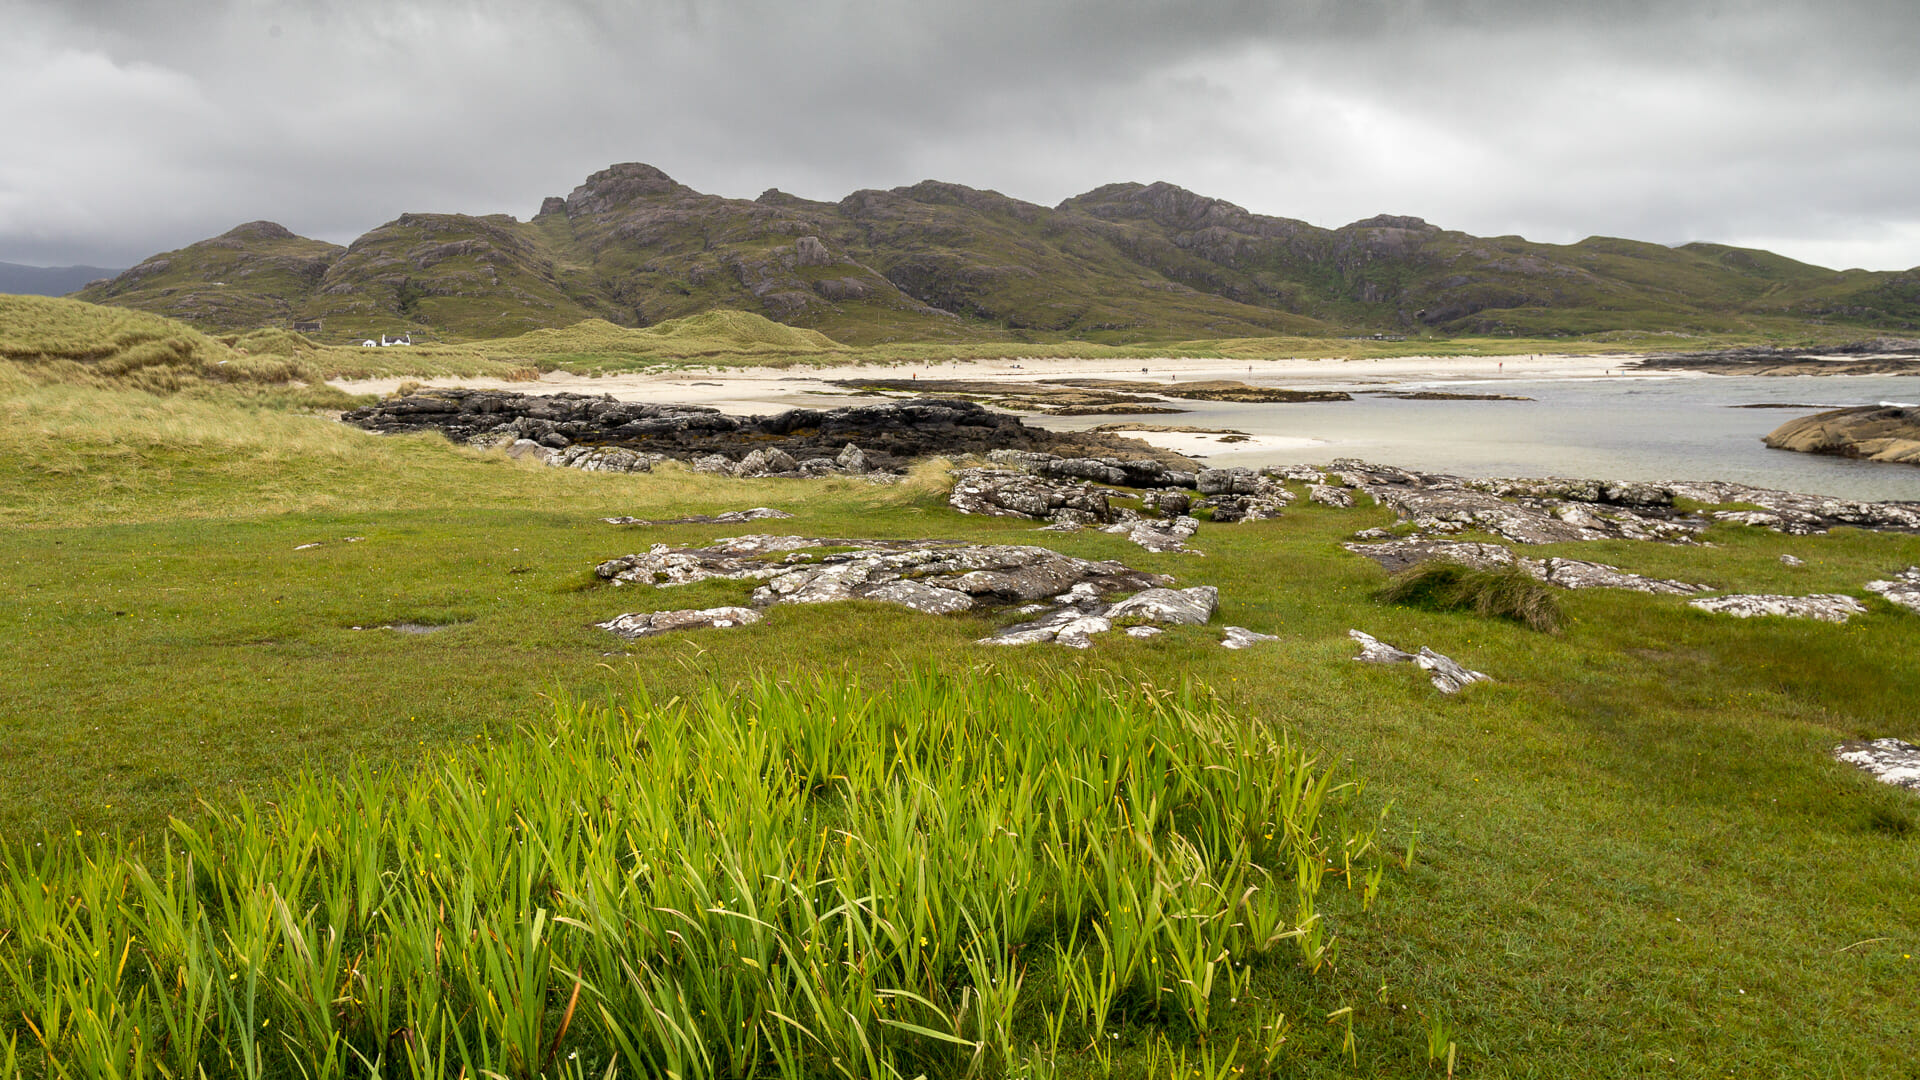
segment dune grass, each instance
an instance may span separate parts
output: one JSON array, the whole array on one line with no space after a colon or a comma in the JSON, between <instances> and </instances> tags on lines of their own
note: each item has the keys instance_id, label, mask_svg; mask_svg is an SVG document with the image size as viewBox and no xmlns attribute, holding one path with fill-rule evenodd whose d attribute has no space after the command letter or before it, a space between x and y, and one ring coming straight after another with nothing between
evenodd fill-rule
<instances>
[{"instance_id":1,"label":"dune grass","mask_svg":"<svg viewBox=\"0 0 1920 1080\"><path fill-rule=\"evenodd\" d=\"M1920 855L1920 815L1910 794L1873 783L1826 757L1841 738L1920 737L1920 618L1869 597L1870 613L1845 625L1710 617L1673 598L1599 591L1559 594L1564 629L1547 636L1506 620L1380 603L1381 570L1338 546L1356 530L1388 523L1385 511L1298 504L1282 520L1202 529L1199 557L1149 554L1105 533L1037 534L1024 522L963 517L946 509L935 474L909 484L733 480L676 471L617 477L527 466L426 438L379 439L325 420L237 402L35 382L21 375L3 388L9 435L0 463L0 615L14 631L0 641L0 831L23 875L5 889L96 898L38 916L39 937L0 917L0 954L92 982L96 1018L162 1007L133 913L147 903L129 857L166 881L164 851L196 850L166 820L179 816L204 851L260 853L258 889L213 889L215 855L195 856L200 911L273 939L278 977L252 984L275 1029L294 1025L301 1000L288 923L312 953L371 941L311 886L357 882L318 843L384 853L395 896L505 896L543 858L509 829L436 885L402 873L437 849L381 832L383 820L446 830L460 784L511 759L541 791L581 791L543 766L584 754L587 778L609 786L625 759L604 749L618 716L721 717L703 701L746 703L778 684L860 683L874 716L944 678L990 717L1013 701L1074 699L1077 687L1189 689L1191 712L1250 722L1366 788L1346 793L1356 823L1393 804L1375 845L1415 859L1386 871L1371 909L1342 887L1321 895L1342 947L1315 973L1298 953L1261 969L1244 995L1217 981L1203 1046L1181 1008L1120 1013L1113 1071L1137 1076L1237 1064L1276 1075L1443 1075L1448 1042L1463 1075L1896 1076L1920 1030L1920 900L1910 886ZM974 646L988 621L867 604L775 608L755 627L622 643L590 625L623 612L740 602L748 586L724 581L661 591L595 585L593 564L656 543L694 543L766 526L614 528L602 516L666 517L754 505L796 512L779 530L814 536L935 536L1044 545L1220 587L1221 620L1281 636L1255 651L1220 650L1215 626L1102 642L1086 654ZM516 1028L479 1050L477 1015L446 1023L434 1063L545 1050L567 1028L548 1074L575 1069L567 1049L620 1054L585 966L596 939L580 909L532 892L473 916L500 937L440 935L449 985L526 986ZM1841 592L1920 560L1920 538L1848 532L1808 538L1716 525L1706 547L1607 542L1543 549L1736 591ZM1036 939L1010 969L1023 980L1008 1031L1022 1061L1039 1058L1058 1021L1063 1045L1082 1045L1089 1029L1047 1012L1071 976ZM1412 649L1425 643L1496 679L1444 700L1414 670L1351 663L1350 627ZM0 990L0 1063L39 1072L45 1053L26 1020L46 980L6 979ZM607 820L597 804L517 799L513 807L588 847ZM889 1027L900 1069L954 1068L946 1040ZM475 972L508 957L554 957L538 985ZM209 1072L244 1071L237 1028L203 1041ZM310 843L280 824L319 810L336 826ZM372 1031L354 1005L302 1032ZM209 937L197 971L249 976ZM1102 1073L1084 1053L1058 1062L1063 1075ZM951 1021L958 1004L915 989ZM1269 1067L1261 1039L1287 1036Z\"/></svg>"}]
</instances>

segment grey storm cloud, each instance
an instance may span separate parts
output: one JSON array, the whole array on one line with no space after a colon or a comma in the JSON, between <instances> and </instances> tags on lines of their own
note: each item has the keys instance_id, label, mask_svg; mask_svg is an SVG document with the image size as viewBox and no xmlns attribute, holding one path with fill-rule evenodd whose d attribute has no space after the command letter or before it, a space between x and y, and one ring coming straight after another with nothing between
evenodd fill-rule
<instances>
[{"instance_id":1,"label":"grey storm cloud","mask_svg":"<svg viewBox=\"0 0 1920 1080\"><path fill-rule=\"evenodd\" d=\"M1920 7L1905 2L1799 3L1292 0L1270 3L879 0L511 3L465 0L415 2L0 0L0 146L0 262L125 264L259 217L340 242L406 210L528 213L612 161L646 160L699 190L749 197L770 185L817 199L937 177L1048 204L1112 180L1165 180L1260 211L1332 226L1380 212L1415 213L1447 227L1560 242L1600 233L1668 243L1702 239L1770 248L1820 265L1904 269L1920 262Z\"/></svg>"}]
</instances>

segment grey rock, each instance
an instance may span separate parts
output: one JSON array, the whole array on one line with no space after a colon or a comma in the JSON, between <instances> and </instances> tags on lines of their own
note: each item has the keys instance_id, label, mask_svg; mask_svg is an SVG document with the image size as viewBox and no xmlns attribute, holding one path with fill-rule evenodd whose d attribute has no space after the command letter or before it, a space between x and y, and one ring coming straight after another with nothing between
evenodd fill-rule
<instances>
[{"instance_id":1,"label":"grey rock","mask_svg":"<svg viewBox=\"0 0 1920 1080\"><path fill-rule=\"evenodd\" d=\"M1350 637L1361 645L1361 653L1353 659L1357 661L1372 663L1405 663L1412 662L1416 659L1415 655L1396 648L1356 629L1350 629L1348 633Z\"/></svg>"},{"instance_id":2,"label":"grey rock","mask_svg":"<svg viewBox=\"0 0 1920 1080\"><path fill-rule=\"evenodd\" d=\"M626 614L596 625L613 633L632 639L644 638L671 631L702 628L726 628L749 625L759 622L762 614L750 608L729 606L707 609L694 609Z\"/></svg>"},{"instance_id":3,"label":"grey rock","mask_svg":"<svg viewBox=\"0 0 1920 1080\"><path fill-rule=\"evenodd\" d=\"M533 440L521 438L514 441L506 447L506 453L511 457L517 459L531 458L544 462L550 462L555 454L552 450Z\"/></svg>"},{"instance_id":4,"label":"grey rock","mask_svg":"<svg viewBox=\"0 0 1920 1080\"><path fill-rule=\"evenodd\" d=\"M1491 680L1486 674L1466 668L1452 659L1423 645L1417 654L1405 652L1358 630L1349 630L1349 637L1361 645L1362 650L1355 660L1374 663L1413 663L1429 673L1431 684L1442 693L1453 694L1474 682Z\"/></svg>"},{"instance_id":5,"label":"grey rock","mask_svg":"<svg viewBox=\"0 0 1920 1080\"><path fill-rule=\"evenodd\" d=\"M664 587L712 579L760 581L750 600L759 609L776 604L825 603L862 599L899 604L922 612L941 614L1041 600L1064 595L1104 610L1103 596L1154 587L1164 580L1112 562L1081 560L1038 547L1009 545L971 545L939 541L846 540L789 536L751 535L723 539L703 548L674 549L664 545L600 564L595 574L616 584ZM814 551L835 548L853 548L849 551Z\"/></svg>"},{"instance_id":6,"label":"grey rock","mask_svg":"<svg viewBox=\"0 0 1920 1080\"><path fill-rule=\"evenodd\" d=\"M1083 517L1104 523L1111 515L1105 492L1084 483L1049 481L1025 472L1007 469L966 468L954 471L955 483L949 497L949 504L960 513L993 516L1012 516L1040 520L1060 520L1063 511L1072 511L1064 519L1085 524Z\"/></svg>"},{"instance_id":7,"label":"grey rock","mask_svg":"<svg viewBox=\"0 0 1920 1080\"><path fill-rule=\"evenodd\" d=\"M1192 499L1184 492L1175 490L1148 491L1142 495L1142 507L1168 517L1182 517L1188 515L1192 507Z\"/></svg>"},{"instance_id":8,"label":"grey rock","mask_svg":"<svg viewBox=\"0 0 1920 1080\"><path fill-rule=\"evenodd\" d=\"M1466 668L1450 658L1423 646L1413 661L1421 668L1429 672L1432 684L1442 693L1453 694L1474 682L1481 681L1490 681L1490 677L1481 672Z\"/></svg>"},{"instance_id":9,"label":"grey rock","mask_svg":"<svg viewBox=\"0 0 1920 1080\"><path fill-rule=\"evenodd\" d=\"M1292 501L1292 495L1282 489L1272 494L1258 495L1213 495L1199 501L1211 510L1212 522L1226 524L1252 521L1275 520L1282 516L1281 509Z\"/></svg>"},{"instance_id":10,"label":"grey rock","mask_svg":"<svg viewBox=\"0 0 1920 1080\"><path fill-rule=\"evenodd\" d=\"M1185 589L1155 588L1144 590L1113 605L1106 612L1106 617L1114 621L1139 620L1162 625L1202 625L1209 622L1218 609L1218 589L1213 586L1198 586Z\"/></svg>"},{"instance_id":11,"label":"grey rock","mask_svg":"<svg viewBox=\"0 0 1920 1080\"><path fill-rule=\"evenodd\" d=\"M1782 554L1779 559L1782 564L1791 567L1797 567L1806 565L1803 560L1791 554Z\"/></svg>"},{"instance_id":12,"label":"grey rock","mask_svg":"<svg viewBox=\"0 0 1920 1080\"><path fill-rule=\"evenodd\" d=\"M1309 501L1337 508L1352 508L1355 504L1353 493L1348 489L1314 482L1309 488Z\"/></svg>"},{"instance_id":13,"label":"grey rock","mask_svg":"<svg viewBox=\"0 0 1920 1080\"><path fill-rule=\"evenodd\" d=\"M1875 580L1867 583L1865 587L1868 591L1878 594L1895 604L1920 613L1920 567L1910 567L1888 580Z\"/></svg>"},{"instance_id":14,"label":"grey rock","mask_svg":"<svg viewBox=\"0 0 1920 1080\"><path fill-rule=\"evenodd\" d=\"M848 443L836 457L835 462L838 467L850 473L867 473L872 467L866 454L856 444Z\"/></svg>"},{"instance_id":15,"label":"grey rock","mask_svg":"<svg viewBox=\"0 0 1920 1080\"><path fill-rule=\"evenodd\" d=\"M1278 636L1259 633L1237 626L1225 626L1223 630L1222 647L1233 650L1244 649L1266 641L1278 640Z\"/></svg>"},{"instance_id":16,"label":"grey rock","mask_svg":"<svg viewBox=\"0 0 1920 1080\"><path fill-rule=\"evenodd\" d=\"M1147 639L1163 634L1164 630L1160 627L1148 625L1140 625L1126 628L1124 632L1127 636L1139 639Z\"/></svg>"},{"instance_id":17,"label":"grey rock","mask_svg":"<svg viewBox=\"0 0 1920 1080\"><path fill-rule=\"evenodd\" d=\"M1844 594L1816 594L1804 596L1793 596L1758 594L1736 594L1689 601L1690 606L1708 612L1742 618L1770 616L1804 618L1830 622L1845 622L1853 615L1865 613L1866 609L1858 600Z\"/></svg>"},{"instance_id":18,"label":"grey rock","mask_svg":"<svg viewBox=\"0 0 1920 1080\"><path fill-rule=\"evenodd\" d=\"M1606 564L1581 560L1552 557L1541 560L1521 559L1521 564L1530 574L1550 584L1570 589L1605 588L1629 590L1659 595L1690 595L1710 590L1711 586L1668 579L1654 579L1624 571Z\"/></svg>"},{"instance_id":19,"label":"grey rock","mask_svg":"<svg viewBox=\"0 0 1920 1080\"><path fill-rule=\"evenodd\" d=\"M1859 767L1882 782L1920 792L1920 747L1895 738L1884 738L1868 741L1852 741L1835 746L1833 753L1836 760Z\"/></svg>"},{"instance_id":20,"label":"grey rock","mask_svg":"<svg viewBox=\"0 0 1920 1080\"><path fill-rule=\"evenodd\" d=\"M729 511L714 515L693 515L668 519L640 519L629 516L611 517L603 519L607 523L616 525L649 526L660 526L694 524L737 524L766 519L792 519L792 514L773 508L757 507L739 511Z\"/></svg>"},{"instance_id":21,"label":"grey rock","mask_svg":"<svg viewBox=\"0 0 1920 1080\"><path fill-rule=\"evenodd\" d=\"M1304 483L1311 485L1324 485L1327 478L1325 473L1317 467L1303 464L1263 467L1260 471L1262 475L1285 481Z\"/></svg>"},{"instance_id":22,"label":"grey rock","mask_svg":"<svg viewBox=\"0 0 1920 1080\"><path fill-rule=\"evenodd\" d=\"M1107 527L1102 531L1125 536L1132 542L1149 551L1160 553L1187 551L1186 544L1198 529L1198 521L1190 517L1179 517L1168 523L1133 516L1131 520L1126 520Z\"/></svg>"},{"instance_id":23,"label":"grey rock","mask_svg":"<svg viewBox=\"0 0 1920 1080\"><path fill-rule=\"evenodd\" d=\"M1670 580L1646 578L1606 564L1582 560L1553 557L1538 559L1523 557L1500 545L1476 542L1412 539L1363 544L1351 543L1343 545L1348 550L1372 558L1392 574L1433 559L1450 561L1478 569L1490 569L1516 564L1536 579L1567 589L1602 588L1623 589L1665 595L1689 595L1709 590L1707 585Z\"/></svg>"},{"instance_id":24,"label":"grey rock","mask_svg":"<svg viewBox=\"0 0 1920 1080\"><path fill-rule=\"evenodd\" d=\"M832 265L833 259L826 245L817 236L801 236L796 242L796 254L798 265L805 267Z\"/></svg>"}]
</instances>

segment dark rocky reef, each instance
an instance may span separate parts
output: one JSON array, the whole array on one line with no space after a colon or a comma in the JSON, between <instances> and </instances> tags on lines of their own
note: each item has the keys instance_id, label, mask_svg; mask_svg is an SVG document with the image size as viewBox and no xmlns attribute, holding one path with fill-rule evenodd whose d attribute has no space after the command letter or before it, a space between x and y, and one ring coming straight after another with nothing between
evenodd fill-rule
<instances>
[{"instance_id":1,"label":"dark rocky reef","mask_svg":"<svg viewBox=\"0 0 1920 1080\"><path fill-rule=\"evenodd\" d=\"M506 443L525 439L557 451L578 445L619 448L687 461L720 455L739 460L756 451L779 451L796 462L837 458L850 443L862 450L865 469L900 471L913 459L933 455L981 454L1005 448L1073 457L1118 457L1193 469L1192 462L1137 440L1101 433L1056 432L1025 425L1018 419L965 400L932 399L821 410L797 409L770 416L730 416L710 407L617 401L611 397L574 394L533 395L499 391L450 389L417 392L344 413L341 420L381 434L435 430L458 442Z\"/></svg>"},{"instance_id":2,"label":"dark rocky reef","mask_svg":"<svg viewBox=\"0 0 1920 1080\"><path fill-rule=\"evenodd\" d=\"M1767 446L1779 449L1920 465L1920 409L1882 405L1832 410L1788 421L1763 438Z\"/></svg>"},{"instance_id":3,"label":"dark rocky reef","mask_svg":"<svg viewBox=\"0 0 1920 1080\"><path fill-rule=\"evenodd\" d=\"M1905 375L1920 374L1920 339L1882 338L1839 345L1802 348L1759 346L1715 351L1671 354L1649 357L1627 365L1639 370L1683 370L1716 374L1758 376L1830 375Z\"/></svg>"}]
</instances>

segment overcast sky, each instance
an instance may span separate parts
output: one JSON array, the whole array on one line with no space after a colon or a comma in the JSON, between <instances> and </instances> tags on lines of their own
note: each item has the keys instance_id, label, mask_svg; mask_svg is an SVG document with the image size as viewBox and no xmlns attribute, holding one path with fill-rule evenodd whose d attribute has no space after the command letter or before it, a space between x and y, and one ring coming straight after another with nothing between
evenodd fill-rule
<instances>
[{"instance_id":1,"label":"overcast sky","mask_svg":"<svg viewBox=\"0 0 1920 1080\"><path fill-rule=\"evenodd\" d=\"M1164 180L1262 212L1333 226L1382 212L1416 214L1444 227L1563 243L1598 233L1669 243L1703 240L1758 246L1832 268L1903 269L1920 265L1920 7L1914 0L1795 2L1589 0L1270 0L1264 3L1193 0L548 0L0 0L0 262L123 266L261 217L340 243L406 211L508 212L523 219L609 162L645 160L700 191L750 198L769 186L820 200L937 177L1048 205L1107 182Z\"/></svg>"}]
</instances>

